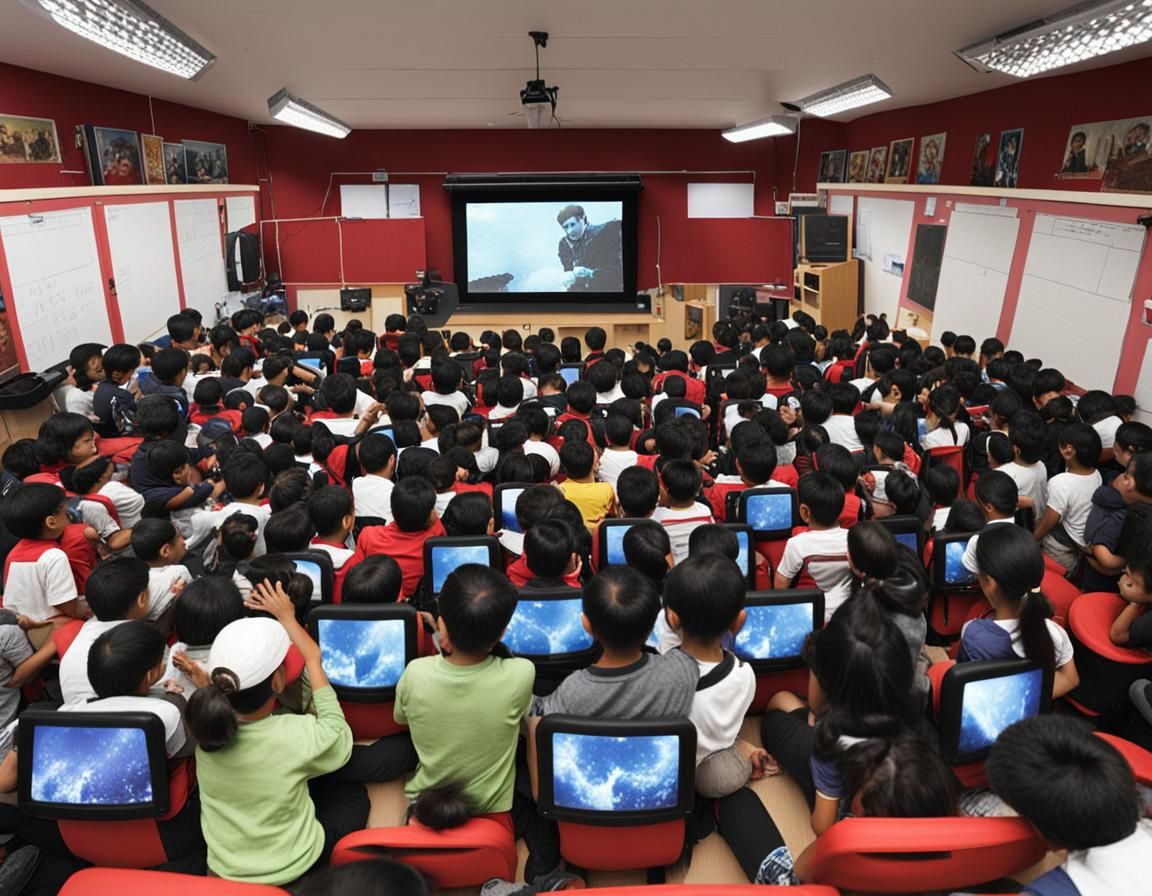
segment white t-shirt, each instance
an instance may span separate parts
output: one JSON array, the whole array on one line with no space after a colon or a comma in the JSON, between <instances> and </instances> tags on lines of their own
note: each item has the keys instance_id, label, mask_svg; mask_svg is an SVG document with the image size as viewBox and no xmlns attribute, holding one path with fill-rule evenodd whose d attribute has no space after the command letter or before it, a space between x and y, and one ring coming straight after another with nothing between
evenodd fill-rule
<instances>
[{"instance_id":1,"label":"white t-shirt","mask_svg":"<svg viewBox=\"0 0 1152 896\"><path fill-rule=\"evenodd\" d=\"M856 387L860 391L861 395L876 382L876 380L866 377L850 380L850 384Z\"/></svg>"},{"instance_id":2,"label":"white t-shirt","mask_svg":"<svg viewBox=\"0 0 1152 896\"><path fill-rule=\"evenodd\" d=\"M852 452L860 452L863 447L856 433L854 420L853 416L833 414L822 425L828 434L830 443L840 445Z\"/></svg>"},{"instance_id":3,"label":"white t-shirt","mask_svg":"<svg viewBox=\"0 0 1152 896\"><path fill-rule=\"evenodd\" d=\"M90 419L94 416L93 404L94 390L84 391L72 385L67 385L56 391L57 404L62 404L66 412L81 414Z\"/></svg>"},{"instance_id":4,"label":"white t-shirt","mask_svg":"<svg viewBox=\"0 0 1152 896\"><path fill-rule=\"evenodd\" d=\"M714 519L709 509L704 504L694 503L691 507L683 508L658 507L651 516L652 520L663 525L669 537L674 563L681 563L688 555L688 546L691 533L700 526L713 523Z\"/></svg>"},{"instance_id":5,"label":"white t-shirt","mask_svg":"<svg viewBox=\"0 0 1152 896\"><path fill-rule=\"evenodd\" d=\"M951 507L941 507L934 510L932 522L932 529L938 531L943 530L947 522L947 519L951 511Z\"/></svg>"},{"instance_id":6,"label":"white t-shirt","mask_svg":"<svg viewBox=\"0 0 1152 896\"><path fill-rule=\"evenodd\" d=\"M104 633L128 620L101 621L93 617L85 621L71 644L60 661L59 682L62 696L65 704L82 703L97 696L89 681L87 667L90 650L95 641Z\"/></svg>"},{"instance_id":7,"label":"white t-shirt","mask_svg":"<svg viewBox=\"0 0 1152 896\"><path fill-rule=\"evenodd\" d=\"M1047 507L1061 514L1061 523L1069 536L1078 545L1083 546L1085 542L1085 528L1095 490L1101 486L1102 482L1101 474L1094 470L1090 475L1080 475L1067 472L1056 475L1048 483Z\"/></svg>"},{"instance_id":8,"label":"white t-shirt","mask_svg":"<svg viewBox=\"0 0 1152 896\"><path fill-rule=\"evenodd\" d=\"M800 573L806 558L817 556L842 557L842 561L819 562L809 565L809 574L825 596L825 620L829 619L835 610L851 596L853 578L848 562L847 530L837 526L831 529L807 531L788 538L777 572L787 579L792 580Z\"/></svg>"},{"instance_id":9,"label":"white t-shirt","mask_svg":"<svg viewBox=\"0 0 1152 896\"><path fill-rule=\"evenodd\" d=\"M267 552L263 534L264 527L271 515L271 507L265 504L255 505L238 502L233 502L218 510L198 512L191 517L191 536L185 536L189 546L200 546L211 533L216 530L231 516L237 513L248 514L257 520L257 536L252 555L253 558L262 556Z\"/></svg>"},{"instance_id":10,"label":"white t-shirt","mask_svg":"<svg viewBox=\"0 0 1152 896\"><path fill-rule=\"evenodd\" d=\"M965 446L968 442L970 437L970 430L967 424L957 421L954 425L956 433L955 439L950 431L945 427L941 426L927 433L921 440L921 445L924 450L939 447Z\"/></svg>"},{"instance_id":11,"label":"white t-shirt","mask_svg":"<svg viewBox=\"0 0 1152 896\"><path fill-rule=\"evenodd\" d=\"M619 399L626 397L623 392L619 384L616 384L613 389L607 392L597 393L596 404L601 405L609 405Z\"/></svg>"},{"instance_id":12,"label":"white t-shirt","mask_svg":"<svg viewBox=\"0 0 1152 896\"><path fill-rule=\"evenodd\" d=\"M1061 667L1073 659L1074 653L1070 638L1064 629L1049 618L1045 622L1055 650L1055 668ZM1009 619L1007 620L993 620L997 626L1003 629L1011 636L1013 652L1020 658L1025 658L1024 648L1019 635L1019 619ZM964 631L974 620L964 623L961 634L963 640Z\"/></svg>"},{"instance_id":13,"label":"white t-shirt","mask_svg":"<svg viewBox=\"0 0 1152 896\"><path fill-rule=\"evenodd\" d=\"M1046 509L1048 488L1047 471L1042 462L1026 466L1014 461L1000 467L999 470L1007 474L1016 482L1020 498L1027 497L1032 499L1034 503L1036 520L1040 519Z\"/></svg>"},{"instance_id":14,"label":"white t-shirt","mask_svg":"<svg viewBox=\"0 0 1152 896\"><path fill-rule=\"evenodd\" d=\"M438 492L436 496L435 511L438 517L442 517L452 499L456 497L456 492L450 489L445 492Z\"/></svg>"},{"instance_id":15,"label":"white t-shirt","mask_svg":"<svg viewBox=\"0 0 1152 896\"><path fill-rule=\"evenodd\" d=\"M1119 417L1113 415L1097 422L1092 425L1100 437L1102 448L1106 450L1114 447L1115 443L1116 432L1123 422Z\"/></svg>"},{"instance_id":16,"label":"white t-shirt","mask_svg":"<svg viewBox=\"0 0 1152 896\"><path fill-rule=\"evenodd\" d=\"M458 390L448 394L441 394L434 391L425 391L421 394L425 408L437 405L452 407L462 417L467 413L471 406L466 396Z\"/></svg>"},{"instance_id":17,"label":"white t-shirt","mask_svg":"<svg viewBox=\"0 0 1152 896\"><path fill-rule=\"evenodd\" d=\"M601 481L609 483L615 488L619 477L623 470L636 465L638 456L634 450L615 450L610 448L605 450L601 455L598 476Z\"/></svg>"},{"instance_id":18,"label":"white t-shirt","mask_svg":"<svg viewBox=\"0 0 1152 896\"><path fill-rule=\"evenodd\" d=\"M186 567L180 563L166 566L149 568L149 608L145 617L147 620L154 621L160 618L172 605L182 592L184 585L192 582L194 578Z\"/></svg>"},{"instance_id":19,"label":"white t-shirt","mask_svg":"<svg viewBox=\"0 0 1152 896\"><path fill-rule=\"evenodd\" d=\"M976 549L979 536L974 534L969 540L962 558L962 564L966 570L971 573L976 574L980 572L979 567L976 561ZM999 519L989 520L985 525L985 530L988 526L1003 524L1014 524L1014 520L1010 518L1006 519Z\"/></svg>"},{"instance_id":20,"label":"white t-shirt","mask_svg":"<svg viewBox=\"0 0 1152 896\"><path fill-rule=\"evenodd\" d=\"M524 454L536 454L545 458L549 465L550 474L553 478L559 473L560 467L559 455L555 448L546 441L536 441L529 439L523 445ZM483 449L489 451L495 452L498 459L498 453L493 449ZM478 466L481 453L477 453ZM601 471L603 471L603 457L601 463ZM481 472L488 472L481 466ZM495 463L489 469L494 469Z\"/></svg>"},{"instance_id":21,"label":"white t-shirt","mask_svg":"<svg viewBox=\"0 0 1152 896\"><path fill-rule=\"evenodd\" d=\"M94 500L81 500L78 505L83 523L92 528L105 540L120 530L121 526L117 524L108 510L101 502Z\"/></svg>"},{"instance_id":22,"label":"white t-shirt","mask_svg":"<svg viewBox=\"0 0 1152 896\"><path fill-rule=\"evenodd\" d=\"M186 738L180 709L173 703L160 698L136 696L120 696L95 700L91 702L66 705L61 707L59 711L88 712L149 712L160 718L164 725L167 757L173 757L186 745Z\"/></svg>"},{"instance_id":23,"label":"white t-shirt","mask_svg":"<svg viewBox=\"0 0 1152 896\"><path fill-rule=\"evenodd\" d=\"M513 407L508 407L498 403L489 413L489 420L497 421L505 419L513 416L517 413L519 406Z\"/></svg>"},{"instance_id":24,"label":"white t-shirt","mask_svg":"<svg viewBox=\"0 0 1152 896\"><path fill-rule=\"evenodd\" d=\"M117 480L111 480L99 489L99 494L110 499L116 508L122 528L132 528L141 518L145 502L143 497L137 491Z\"/></svg>"},{"instance_id":25,"label":"white t-shirt","mask_svg":"<svg viewBox=\"0 0 1152 896\"><path fill-rule=\"evenodd\" d=\"M739 734L745 715L754 697L756 689L756 678L752 667L738 660L733 669L720 681L695 693L689 717L697 729L696 763L698 764L711 754L733 746ZM711 672L718 664L697 661L701 678Z\"/></svg>"},{"instance_id":26,"label":"white t-shirt","mask_svg":"<svg viewBox=\"0 0 1152 896\"><path fill-rule=\"evenodd\" d=\"M1152 835L1142 822L1132 834L1120 841L1086 850L1069 851L1064 870L1081 896L1113 896L1146 892L1149 876L1152 872Z\"/></svg>"},{"instance_id":27,"label":"white t-shirt","mask_svg":"<svg viewBox=\"0 0 1152 896\"><path fill-rule=\"evenodd\" d=\"M352 485L355 513L356 517L375 517L383 519L388 522L392 521L391 497L394 485L390 479L374 474L369 474L353 479Z\"/></svg>"},{"instance_id":28,"label":"white t-shirt","mask_svg":"<svg viewBox=\"0 0 1152 896\"><path fill-rule=\"evenodd\" d=\"M67 554L60 547L52 546L45 549L36 560L26 560L9 557L4 583L4 607L15 613L25 615L36 621L46 620L56 615L58 606L77 599L77 590Z\"/></svg>"}]
</instances>

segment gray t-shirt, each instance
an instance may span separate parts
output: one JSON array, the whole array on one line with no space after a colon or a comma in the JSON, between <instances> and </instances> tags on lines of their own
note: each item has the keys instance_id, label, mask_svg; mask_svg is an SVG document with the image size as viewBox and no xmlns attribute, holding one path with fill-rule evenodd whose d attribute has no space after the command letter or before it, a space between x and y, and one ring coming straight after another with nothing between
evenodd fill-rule
<instances>
[{"instance_id":1,"label":"gray t-shirt","mask_svg":"<svg viewBox=\"0 0 1152 896\"><path fill-rule=\"evenodd\" d=\"M927 622L923 615L911 616L904 613L892 612L889 616L905 638L909 646L915 672L915 678L913 688L913 694L923 695L929 688L929 682L927 678L928 658L924 650L927 631Z\"/></svg>"},{"instance_id":2,"label":"gray t-shirt","mask_svg":"<svg viewBox=\"0 0 1152 896\"><path fill-rule=\"evenodd\" d=\"M562 713L578 716L623 720L675 717L687 718L690 712L699 676L699 668L695 659L677 648L663 655L645 653L638 662L626 667L616 668L589 667L570 674L551 695L537 699L533 709L534 716Z\"/></svg>"},{"instance_id":3,"label":"gray t-shirt","mask_svg":"<svg viewBox=\"0 0 1152 896\"><path fill-rule=\"evenodd\" d=\"M25 633L17 624L0 624L0 726L6 726L15 718L20 699L20 689L7 687L16 667L28 659L33 655L33 650Z\"/></svg>"}]
</instances>

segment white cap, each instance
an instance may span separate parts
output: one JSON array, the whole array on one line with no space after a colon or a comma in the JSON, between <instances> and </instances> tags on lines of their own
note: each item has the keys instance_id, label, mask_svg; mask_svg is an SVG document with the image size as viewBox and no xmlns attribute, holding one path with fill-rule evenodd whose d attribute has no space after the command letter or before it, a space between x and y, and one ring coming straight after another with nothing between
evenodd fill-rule
<instances>
[{"instance_id":1,"label":"white cap","mask_svg":"<svg viewBox=\"0 0 1152 896\"><path fill-rule=\"evenodd\" d=\"M266 617L239 619L227 625L217 636L210 650L207 664L210 677L219 686L225 683L219 680L218 671L226 671L223 679L234 678L231 690L245 690L266 680L283 664L290 645L288 634L278 621Z\"/></svg>"}]
</instances>

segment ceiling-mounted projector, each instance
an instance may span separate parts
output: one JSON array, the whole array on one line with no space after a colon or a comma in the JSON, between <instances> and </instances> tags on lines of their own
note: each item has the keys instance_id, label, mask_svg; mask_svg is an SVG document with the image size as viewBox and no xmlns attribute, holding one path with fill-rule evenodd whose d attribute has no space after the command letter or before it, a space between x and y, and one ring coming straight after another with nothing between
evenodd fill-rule
<instances>
[{"instance_id":1,"label":"ceiling-mounted projector","mask_svg":"<svg viewBox=\"0 0 1152 896\"><path fill-rule=\"evenodd\" d=\"M520 91L520 98L529 128L546 127L555 117L555 112L559 90L558 86L549 87L540 76L539 61L539 49L547 46L548 32L532 31L528 34L534 41L536 56L536 78L528 81L525 88Z\"/></svg>"}]
</instances>

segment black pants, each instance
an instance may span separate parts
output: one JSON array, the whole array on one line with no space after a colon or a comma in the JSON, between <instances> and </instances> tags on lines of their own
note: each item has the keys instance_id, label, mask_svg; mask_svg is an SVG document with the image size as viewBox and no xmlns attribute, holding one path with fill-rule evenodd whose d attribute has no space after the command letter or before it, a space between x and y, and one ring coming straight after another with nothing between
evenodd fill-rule
<instances>
[{"instance_id":1,"label":"black pants","mask_svg":"<svg viewBox=\"0 0 1152 896\"><path fill-rule=\"evenodd\" d=\"M515 789L512 812L516 838L524 838L528 853L523 878L529 883L555 869L561 862L559 830L557 824L542 817L532 796L530 776L527 765L525 742L521 741L518 748L516 763Z\"/></svg>"},{"instance_id":2,"label":"black pants","mask_svg":"<svg viewBox=\"0 0 1152 896\"><path fill-rule=\"evenodd\" d=\"M324 831L324 849L313 867L322 867L328 865L334 845L344 836L367 827L370 804L366 789L361 783L343 780L334 777L337 773L310 780L309 790L315 809L316 817Z\"/></svg>"},{"instance_id":3,"label":"black pants","mask_svg":"<svg viewBox=\"0 0 1152 896\"><path fill-rule=\"evenodd\" d=\"M762 717L761 736L764 747L779 763L782 769L794 779L802 791L811 808L815 802L815 789L812 777L810 762L812 752L813 728L807 723L808 708L800 708L787 713L777 710L770 710Z\"/></svg>"},{"instance_id":4,"label":"black pants","mask_svg":"<svg viewBox=\"0 0 1152 896\"><path fill-rule=\"evenodd\" d=\"M748 788L742 788L734 793L716 801L716 823L718 832L725 840L750 882L754 882L763 861L772 851L784 845L784 840L778 828L758 796Z\"/></svg>"},{"instance_id":5,"label":"black pants","mask_svg":"<svg viewBox=\"0 0 1152 896\"><path fill-rule=\"evenodd\" d=\"M342 768L326 776L325 780L366 783L391 781L412 771L417 767L418 757L407 732L381 738L370 744L353 746L350 759Z\"/></svg>"}]
</instances>

